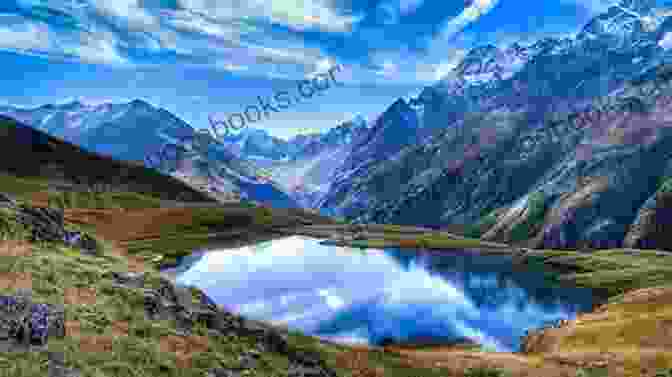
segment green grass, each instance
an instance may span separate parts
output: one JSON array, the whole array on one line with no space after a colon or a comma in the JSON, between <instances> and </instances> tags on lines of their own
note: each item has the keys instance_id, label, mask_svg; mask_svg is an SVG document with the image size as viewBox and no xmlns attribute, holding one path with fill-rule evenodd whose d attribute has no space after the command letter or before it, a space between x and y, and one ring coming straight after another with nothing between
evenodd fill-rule
<instances>
[{"instance_id":1,"label":"green grass","mask_svg":"<svg viewBox=\"0 0 672 377\"><path fill-rule=\"evenodd\" d=\"M124 376L153 377L157 376L178 377L201 377L210 369L216 367L234 367L238 365L236 358L241 352L253 348L255 342L249 338L233 336L225 337L209 337L209 350L194 356L191 369L181 369L176 366L175 355L160 351L158 347L161 337L176 334L176 323L167 321L149 321L144 316L144 298L142 290L114 287L110 271L124 271L123 260L105 253L103 257L82 256L78 251L53 244L33 244L33 254L28 257L0 256L0 275L12 272L29 272L33 277L33 302L64 304L64 288L73 287L95 288L96 292L95 303L91 305L65 305L67 321L79 321L81 335L85 337L102 336L111 336L111 326L114 322L125 321L129 323L129 335L116 338L111 342L112 348L109 352L83 352L78 339L67 336L63 339L49 338L48 350L64 353L67 366L79 369L84 377L111 377ZM41 377L47 375L44 353L11 353L0 355L0 376ZM263 377L277 377L286 376L288 359L280 354L263 353L258 367L252 375ZM150 282L145 286L154 287L158 279L158 271L147 271ZM204 334L203 325L196 327L196 333ZM12 290L2 290L0 294L12 294ZM297 334L294 338L298 342L303 335Z\"/></svg>"},{"instance_id":2,"label":"green grass","mask_svg":"<svg viewBox=\"0 0 672 377\"><path fill-rule=\"evenodd\" d=\"M464 377L504 377L507 375L504 371L500 369L488 368L470 368L465 371Z\"/></svg>"},{"instance_id":3,"label":"green grass","mask_svg":"<svg viewBox=\"0 0 672 377\"><path fill-rule=\"evenodd\" d=\"M25 239L29 231L21 224L16 221L16 215L14 211L8 208L0 208L0 240L21 239Z\"/></svg>"},{"instance_id":4,"label":"green grass","mask_svg":"<svg viewBox=\"0 0 672 377\"><path fill-rule=\"evenodd\" d=\"M119 208L130 209L159 208L161 203L160 199L136 193L128 192L97 192L91 191L87 192L65 191L52 192L49 193L49 205L54 207L63 208L105 209L115 209Z\"/></svg>"},{"instance_id":5,"label":"green grass","mask_svg":"<svg viewBox=\"0 0 672 377\"><path fill-rule=\"evenodd\" d=\"M161 201L156 197L133 192L95 192L57 191L51 190L47 180L36 178L22 178L6 174L0 173L0 191L15 197L20 200L29 200L33 194L41 192L48 192L49 198L49 205L62 208L95 208L99 209L120 208L130 209L143 208L156 208L160 206Z\"/></svg>"},{"instance_id":6,"label":"green grass","mask_svg":"<svg viewBox=\"0 0 672 377\"><path fill-rule=\"evenodd\" d=\"M0 172L0 191L15 197L27 199L30 194L41 191L47 190L49 186L46 180L35 179L21 178L6 174Z\"/></svg>"},{"instance_id":7,"label":"green grass","mask_svg":"<svg viewBox=\"0 0 672 377\"><path fill-rule=\"evenodd\" d=\"M608 377L608 370L605 368L580 368L577 372L576 377Z\"/></svg>"},{"instance_id":8,"label":"green grass","mask_svg":"<svg viewBox=\"0 0 672 377\"><path fill-rule=\"evenodd\" d=\"M412 248L452 249L461 249L478 248L483 246L483 242L478 239L454 239L446 237L436 236L421 236L413 238L408 238L408 236L391 235L385 234L385 239L356 240L345 242L346 246L352 247L369 248L382 248L389 247Z\"/></svg>"},{"instance_id":9,"label":"green grass","mask_svg":"<svg viewBox=\"0 0 672 377\"><path fill-rule=\"evenodd\" d=\"M237 211L225 208L193 208L187 213L191 216L185 221L175 222L158 219L161 223L160 237L133 239L122 243L130 253L152 256L164 255L161 265L166 266L174 264L178 257L187 255L197 248L219 239L218 234L222 237L231 237L247 229L260 219L255 217L247 210Z\"/></svg>"},{"instance_id":10,"label":"green grass","mask_svg":"<svg viewBox=\"0 0 672 377\"><path fill-rule=\"evenodd\" d=\"M672 369L661 369L657 371L655 377L672 377Z\"/></svg>"},{"instance_id":11,"label":"green grass","mask_svg":"<svg viewBox=\"0 0 672 377\"><path fill-rule=\"evenodd\" d=\"M265 225L272 225L274 218L272 210L266 207L259 207L255 209L254 222L255 224L264 226Z\"/></svg>"},{"instance_id":12,"label":"green grass","mask_svg":"<svg viewBox=\"0 0 672 377\"><path fill-rule=\"evenodd\" d=\"M384 352L380 350L371 350L366 356L366 361L370 368L374 369L379 368L385 377L446 377L446 372L436 368L431 368L411 367L403 362L403 357L391 352ZM348 351L346 346L335 344L326 344L318 342L315 338L305 336L298 332L289 330L288 343L299 350L317 351L325 361L327 365L337 372L339 376L351 376L350 372L338 367L336 361L340 353Z\"/></svg>"},{"instance_id":13,"label":"green grass","mask_svg":"<svg viewBox=\"0 0 672 377\"><path fill-rule=\"evenodd\" d=\"M544 251L543 255L529 257L527 262L539 261L546 264L553 261L553 257L563 257L563 263L571 266L576 269L575 273L559 276L563 280L570 280L583 287L605 289L610 297L617 297L626 291L633 289L668 285L672 285L672 256L658 255L652 250L641 250L635 255L621 249L611 249L609 250L598 250L589 254L572 251Z\"/></svg>"}]
</instances>

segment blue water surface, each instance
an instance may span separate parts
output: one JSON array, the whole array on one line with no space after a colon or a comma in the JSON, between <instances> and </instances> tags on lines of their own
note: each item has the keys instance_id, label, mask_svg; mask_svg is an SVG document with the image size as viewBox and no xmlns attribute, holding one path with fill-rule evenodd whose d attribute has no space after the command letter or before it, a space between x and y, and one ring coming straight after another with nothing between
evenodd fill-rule
<instances>
[{"instance_id":1,"label":"blue water surface","mask_svg":"<svg viewBox=\"0 0 672 377\"><path fill-rule=\"evenodd\" d=\"M385 340L400 342L452 341L470 339L497 351L517 351L526 329L540 327L552 321L574 317L578 311L590 310L593 302L591 290L553 286L542 272L514 267L509 256L406 249L359 249L321 245L319 240L298 236L293 236L237 249L213 250L188 257L178 269L177 283L199 286L217 304L248 317L286 325L312 335L340 342L378 344Z\"/></svg>"}]
</instances>

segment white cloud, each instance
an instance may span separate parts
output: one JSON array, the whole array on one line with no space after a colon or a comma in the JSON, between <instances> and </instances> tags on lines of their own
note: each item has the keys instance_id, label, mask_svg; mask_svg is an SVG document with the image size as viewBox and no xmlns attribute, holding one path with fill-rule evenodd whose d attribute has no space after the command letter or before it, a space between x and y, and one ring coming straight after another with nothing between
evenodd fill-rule
<instances>
[{"instance_id":1,"label":"white cloud","mask_svg":"<svg viewBox=\"0 0 672 377\"><path fill-rule=\"evenodd\" d=\"M91 0L91 5L102 15L125 23L128 28L133 31L156 31L160 26L158 22L158 18L148 13L140 7L139 0Z\"/></svg>"},{"instance_id":2,"label":"white cloud","mask_svg":"<svg viewBox=\"0 0 672 377\"><path fill-rule=\"evenodd\" d=\"M658 43L659 46L666 50L672 48L672 33L668 32L663 37Z\"/></svg>"},{"instance_id":3,"label":"white cloud","mask_svg":"<svg viewBox=\"0 0 672 377\"><path fill-rule=\"evenodd\" d=\"M251 0L245 1L223 0L219 1L197 0L181 0L180 4L185 8L215 17L221 20L248 19L260 18L275 23L281 24L295 30L302 30L314 28L324 31L337 32L351 32L352 25L360 21L361 17L339 14L324 0Z\"/></svg>"},{"instance_id":4,"label":"white cloud","mask_svg":"<svg viewBox=\"0 0 672 377\"><path fill-rule=\"evenodd\" d=\"M11 15L0 15L0 48L5 49L15 50L38 53L51 51L54 47L53 37L50 33L48 25L41 23L36 23ZM14 21L21 19L25 22L18 24L14 24L9 27L1 24Z\"/></svg>"},{"instance_id":5,"label":"white cloud","mask_svg":"<svg viewBox=\"0 0 672 377\"><path fill-rule=\"evenodd\" d=\"M237 72L238 71L247 71L249 68L246 66L236 65L225 62L220 62L222 63L217 64L217 66L229 71Z\"/></svg>"},{"instance_id":6,"label":"white cloud","mask_svg":"<svg viewBox=\"0 0 672 377\"><path fill-rule=\"evenodd\" d=\"M0 49L21 52L43 56L56 56L60 58L75 58L86 62L116 65L124 65L129 63L127 59L121 56L116 48L116 41L113 34L108 33L92 34L78 33L73 36L60 33L53 30L45 23L31 21L20 16L8 15L0 15Z\"/></svg>"},{"instance_id":7,"label":"white cloud","mask_svg":"<svg viewBox=\"0 0 672 377\"><path fill-rule=\"evenodd\" d=\"M240 36L245 33L245 32L241 24L231 23L227 24L217 23L206 19L197 14L185 12L176 12L172 13L173 17L166 22L176 29L198 33L211 37L219 38L234 41L238 41Z\"/></svg>"},{"instance_id":8,"label":"white cloud","mask_svg":"<svg viewBox=\"0 0 672 377\"><path fill-rule=\"evenodd\" d=\"M128 60L120 55L115 46L116 45L115 36L111 33L101 33L94 35L87 35L84 37L85 43L78 45L72 49L73 55L80 57L82 60L93 63L100 63L113 65L128 64Z\"/></svg>"},{"instance_id":9,"label":"white cloud","mask_svg":"<svg viewBox=\"0 0 672 377\"><path fill-rule=\"evenodd\" d=\"M466 8L457 16L448 22L442 31L443 37L449 37L459 32L472 23L478 20L482 16L490 12L499 2L499 0L474 0L472 4Z\"/></svg>"}]
</instances>

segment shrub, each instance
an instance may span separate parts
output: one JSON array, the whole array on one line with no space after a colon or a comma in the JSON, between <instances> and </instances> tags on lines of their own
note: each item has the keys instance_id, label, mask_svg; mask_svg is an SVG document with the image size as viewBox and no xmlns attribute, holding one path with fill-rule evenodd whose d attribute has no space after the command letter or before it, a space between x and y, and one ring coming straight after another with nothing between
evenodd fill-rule
<instances>
[{"instance_id":1,"label":"shrub","mask_svg":"<svg viewBox=\"0 0 672 377\"><path fill-rule=\"evenodd\" d=\"M605 368L580 368L577 372L576 377L608 377L608 370Z\"/></svg>"},{"instance_id":2,"label":"shrub","mask_svg":"<svg viewBox=\"0 0 672 377\"><path fill-rule=\"evenodd\" d=\"M664 176L660 178L658 190L662 193L667 193L672 192L672 177L668 177Z\"/></svg>"},{"instance_id":3,"label":"shrub","mask_svg":"<svg viewBox=\"0 0 672 377\"><path fill-rule=\"evenodd\" d=\"M661 369L657 371L655 377L672 377L672 368L668 369Z\"/></svg>"}]
</instances>

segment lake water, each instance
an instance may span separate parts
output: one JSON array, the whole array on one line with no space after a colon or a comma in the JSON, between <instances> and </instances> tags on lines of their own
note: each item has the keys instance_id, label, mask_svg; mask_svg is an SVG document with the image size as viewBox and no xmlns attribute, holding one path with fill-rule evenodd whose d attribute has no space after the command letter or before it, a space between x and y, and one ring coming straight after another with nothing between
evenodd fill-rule
<instances>
[{"instance_id":1,"label":"lake water","mask_svg":"<svg viewBox=\"0 0 672 377\"><path fill-rule=\"evenodd\" d=\"M399 342L422 342L428 340L447 342L463 339L470 339L497 351L517 351L526 329L540 327L549 322L565 318L573 318L577 312L591 309L593 301L590 289L552 287L541 271L522 270L511 265L509 256L398 249L357 249L320 245L320 240L297 236L293 236L237 249L219 250L197 253L185 259L177 270L176 282L200 287L217 304L248 317L286 325L312 335L339 342L379 344L386 338Z\"/></svg>"}]
</instances>

